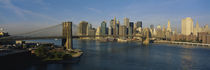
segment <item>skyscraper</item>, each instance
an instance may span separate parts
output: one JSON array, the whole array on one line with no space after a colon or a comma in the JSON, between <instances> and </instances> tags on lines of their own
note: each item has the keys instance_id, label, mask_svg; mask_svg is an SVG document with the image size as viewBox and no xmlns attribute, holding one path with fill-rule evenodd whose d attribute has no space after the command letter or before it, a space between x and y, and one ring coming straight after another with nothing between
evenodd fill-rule
<instances>
[{"instance_id":1,"label":"skyscraper","mask_svg":"<svg viewBox=\"0 0 210 70\"><path fill-rule=\"evenodd\" d=\"M129 19L128 18L124 18L124 25L128 28L129 23Z\"/></svg>"},{"instance_id":2,"label":"skyscraper","mask_svg":"<svg viewBox=\"0 0 210 70\"><path fill-rule=\"evenodd\" d=\"M82 20L79 24L78 29L78 35L86 35L87 33L87 29L86 31L88 23L89 22L83 21Z\"/></svg>"},{"instance_id":3,"label":"skyscraper","mask_svg":"<svg viewBox=\"0 0 210 70\"><path fill-rule=\"evenodd\" d=\"M165 25L163 25L162 31L165 32L166 30Z\"/></svg>"},{"instance_id":4,"label":"skyscraper","mask_svg":"<svg viewBox=\"0 0 210 70\"><path fill-rule=\"evenodd\" d=\"M133 35L133 31L134 23L132 22L129 23L128 31L128 35ZM131 38L133 37L128 37Z\"/></svg>"},{"instance_id":5,"label":"skyscraper","mask_svg":"<svg viewBox=\"0 0 210 70\"><path fill-rule=\"evenodd\" d=\"M90 31L92 30L92 26L93 25L89 24L87 26L87 34L85 35L90 35L92 33Z\"/></svg>"},{"instance_id":6,"label":"skyscraper","mask_svg":"<svg viewBox=\"0 0 210 70\"><path fill-rule=\"evenodd\" d=\"M172 32L170 24L170 20L168 20L168 23L167 28L165 33L166 39L170 39Z\"/></svg>"},{"instance_id":7,"label":"skyscraper","mask_svg":"<svg viewBox=\"0 0 210 70\"><path fill-rule=\"evenodd\" d=\"M110 22L109 32L111 32L108 34L113 35L113 29L114 25L112 24L114 24L114 20L112 19Z\"/></svg>"},{"instance_id":8,"label":"skyscraper","mask_svg":"<svg viewBox=\"0 0 210 70\"><path fill-rule=\"evenodd\" d=\"M101 35L101 27L99 26L96 31L96 35ZM100 37L96 37L96 39L100 39Z\"/></svg>"},{"instance_id":9,"label":"skyscraper","mask_svg":"<svg viewBox=\"0 0 210 70\"><path fill-rule=\"evenodd\" d=\"M106 35L107 34L107 30L106 23L104 20L101 24L101 35Z\"/></svg>"},{"instance_id":10,"label":"skyscraper","mask_svg":"<svg viewBox=\"0 0 210 70\"><path fill-rule=\"evenodd\" d=\"M116 29L116 35L119 35L119 28L120 24L119 20L117 20Z\"/></svg>"},{"instance_id":11,"label":"skyscraper","mask_svg":"<svg viewBox=\"0 0 210 70\"><path fill-rule=\"evenodd\" d=\"M182 28L181 33L184 35L191 35L189 34L193 33L193 19L190 17L186 17L188 18L182 19Z\"/></svg>"},{"instance_id":12,"label":"skyscraper","mask_svg":"<svg viewBox=\"0 0 210 70\"><path fill-rule=\"evenodd\" d=\"M113 35L116 35L117 31L116 33L117 30L116 29L117 22L116 24L116 17L114 17L113 24Z\"/></svg>"},{"instance_id":13,"label":"skyscraper","mask_svg":"<svg viewBox=\"0 0 210 70\"><path fill-rule=\"evenodd\" d=\"M150 31L152 34L152 36L156 36L154 34L154 31L155 29L153 24L151 24L150 27Z\"/></svg>"},{"instance_id":14,"label":"skyscraper","mask_svg":"<svg viewBox=\"0 0 210 70\"><path fill-rule=\"evenodd\" d=\"M208 25L207 23L204 27L204 32L208 32L209 28L208 30Z\"/></svg>"},{"instance_id":15,"label":"skyscraper","mask_svg":"<svg viewBox=\"0 0 210 70\"><path fill-rule=\"evenodd\" d=\"M109 26L108 29L108 35L112 35L113 31L111 26Z\"/></svg>"},{"instance_id":16,"label":"skyscraper","mask_svg":"<svg viewBox=\"0 0 210 70\"><path fill-rule=\"evenodd\" d=\"M150 29L154 30L154 25L152 23L150 26Z\"/></svg>"},{"instance_id":17,"label":"skyscraper","mask_svg":"<svg viewBox=\"0 0 210 70\"><path fill-rule=\"evenodd\" d=\"M166 29L164 24L163 26L162 31L162 35L164 39L166 35Z\"/></svg>"},{"instance_id":18,"label":"skyscraper","mask_svg":"<svg viewBox=\"0 0 210 70\"><path fill-rule=\"evenodd\" d=\"M163 32L160 25L158 25L156 31L157 34L156 37L163 38Z\"/></svg>"},{"instance_id":19,"label":"skyscraper","mask_svg":"<svg viewBox=\"0 0 210 70\"><path fill-rule=\"evenodd\" d=\"M93 26L90 24L88 24L87 27L87 34L85 35L95 36L96 32L96 29L91 27ZM94 37L87 37L87 39L94 39Z\"/></svg>"},{"instance_id":20,"label":"skyscraper","mask_svg":"<svg viewBox=\"0 0 210 70\"><path fill-rule=\"evenodd\" d=\"M198 32L201 32L202 30L199 25L197 21L196 24L196 26L194 28L193 35L196 35L197 37Z\"/></svg>"},{"instance_id":21,"label":"skyscraper","mask_svg":"<svg viewBox=\"0 0 210 70\"><path fill-rule=\"evenodd\" d=\"M96 33L96 29L95 28L91 28L93 29L89 30L89 35L94 36ZM90 37L93 38L95 37Z\"/></svg>"},{"instance_id":22,"label":"skyscraper","mask_svg":"<svg viewBox=\"0 0 210 70\"><path fill-rule=\"evenodd\" d=\"M170 20L168 20L168 25L166 30L167 32L171 32Z\"/></svg>"},{"instance_id":23,"label":"skyscraper","mask_svg":"<svg viewBox=\"0 0 210 70\"><path fill-rule=\"evenodd\" d=\"M141 27L142 29L142 21L137 21L136 24L136 28Z\"/></svg>"},{"instance_id":24,"label":"skyscraper","mask_svg":"<svg viewBox=\"0 0 210 70\"><path fill-rule=\"evenodd\" d=\"M125 39L127 34L127 27L125 25L121 25L123 26L120 26L119 30L119 34L121 39Z\"/></svg>"},{"instance_id":25,"label":"skyscraper","mask_svg":"<svg viewBox=\"0 0 210 70\"><path fill-rule=\"evenodd\" d=\"M110 27L114 28L113 27L114 22L113 18L110 22Z\"/></svg>"}]
</instances>

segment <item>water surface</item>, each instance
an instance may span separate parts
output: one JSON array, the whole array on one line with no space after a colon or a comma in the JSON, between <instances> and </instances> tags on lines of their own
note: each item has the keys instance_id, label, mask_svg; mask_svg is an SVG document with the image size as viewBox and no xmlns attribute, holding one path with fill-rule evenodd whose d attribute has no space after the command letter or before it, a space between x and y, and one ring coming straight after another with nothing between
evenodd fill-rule
<instances>
[{"instance_id":1,"label":"water surface","mask_svg":"<svg viewBox=\"0 0 210 70\"><path fill-rule=\"evenodd\" d=\"M210 70L210 48L206 47L196 46L179 45L159 44L151 44L148 46L144 46L137 42L122 43L112 42L99 42L92 40L74 40L73 43L74 48L78 48L82 50L83 50L84 54L83 55L78 63L70 63L60 64L56 63L48 64L44 64L38 65L40 64L32 65L27 67L26 70ZM60 44L59 41L50 41L52 42L56 42L56 44Z\"/></svg>"}]
</instances>

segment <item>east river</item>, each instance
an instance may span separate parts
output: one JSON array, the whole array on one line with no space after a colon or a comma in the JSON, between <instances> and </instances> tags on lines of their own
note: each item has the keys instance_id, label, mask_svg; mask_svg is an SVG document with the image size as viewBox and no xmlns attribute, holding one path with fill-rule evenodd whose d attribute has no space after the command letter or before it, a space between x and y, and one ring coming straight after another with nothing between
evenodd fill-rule
<instances>
[{"instance_id":1,"label":"east river","mask_svg":"<svg viewBox=\"0 0 210 70\"><path fill-rule=\"evenodd\" d=\"M22 70L210 70L210 48L206 47L198 46L180 45L164 44L151 44L148 46L144 46L137 42L120 43L116 42L100 42L93 40L73 40L73 47L76 48L81 49L84 53L79 59L79 61L75 63L68 63L68 60L64 63L58 63L38 64L34 64L24 67L24 69ZM60 44L60 40L54 41L55 40L50 40L47 42L53 42L56 44Z\"/></svg>"}]
</instances>

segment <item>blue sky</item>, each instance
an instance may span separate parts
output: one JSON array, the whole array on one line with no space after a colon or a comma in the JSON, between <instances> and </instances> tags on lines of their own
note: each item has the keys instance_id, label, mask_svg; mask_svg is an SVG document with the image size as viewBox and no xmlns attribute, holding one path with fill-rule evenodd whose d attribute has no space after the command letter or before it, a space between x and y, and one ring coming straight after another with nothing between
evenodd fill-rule
<instances>
[{"instance_id":1,"label":"blue sky","mask_svg":"<svg viewBox=\"0 0 210 70\"><path fill-rule=\"evenodd\" d=\"M0 27L4 27L10 32L27 31L34 30L40 28L49 26L59 24L64 21L73 21L74 24L78 24L81 20L87 21L93 25L93 27L95 27L99 26L102 21L104 20L108 22L115 16L119 19L121 24L123 24L123 18L127 16L130 20L134 22L138 21L142 21L144 27L148 27L150 24L159 25L167 25L168 20L172 21L171 22L172 27L176 27L180 28L181 26L181 19L188 17L192 17L195 23L197 20L201 26L202 26L206 24L210 24L210 0L0 0Z\"/></svg>"}]
</instances>

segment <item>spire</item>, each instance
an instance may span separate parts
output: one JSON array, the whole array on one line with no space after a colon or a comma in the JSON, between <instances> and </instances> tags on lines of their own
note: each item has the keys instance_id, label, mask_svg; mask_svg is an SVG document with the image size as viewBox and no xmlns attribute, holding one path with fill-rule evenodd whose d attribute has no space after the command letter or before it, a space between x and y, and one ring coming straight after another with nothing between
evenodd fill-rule
<instances>
[{"instance_id":1,"label":"spire","mask_svg":"<svg viewBox=\"0 0 210 70\"><path fill-rule=\"evenodd\" d=\"M197 20L196 24L196 28L199 28L199 25Z\"/></svg>"},{"instance_id":2,"label":"spire","mask_svg":"<svg viewBox=\"0 0 210 70\"><path fill-rule=\"evenodd\" d=\"M117 20L117 24L120 24L119 20Z\"/></svg>"},{"instance_id":3,"label":"spire","mask_svg":"<svg viewBox=\"0 0 210 70\"><path fill-rule=\"evenodd\" d=\"M169 19L168 22L167 31L171 32L170 21Z\"/></svg>"},{"instance_id":4,"label":"spire","mask_svg":"<svg viewBox=\"0 0 210 70\"><path fill-rule=\"evenodd\" d=\"M163 25L163 27L162 31L165 32L165 25Z\"/></svg>"}]
</instances>

